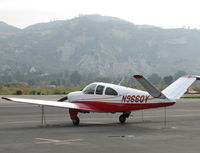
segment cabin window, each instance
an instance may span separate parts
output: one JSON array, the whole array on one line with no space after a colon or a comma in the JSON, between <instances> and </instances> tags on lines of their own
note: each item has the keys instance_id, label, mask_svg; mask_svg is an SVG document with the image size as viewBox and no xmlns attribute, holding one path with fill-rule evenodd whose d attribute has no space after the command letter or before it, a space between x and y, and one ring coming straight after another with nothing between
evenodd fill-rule
<instances>
[{"instance_id":1,"label":"cabin window","mask_svg":"<svg viewBox=\"0 0 200 153\"><path fill-rule=\"evenodd\" d=\"M98 86L96 84L92 84L88 86L84 89L83 93L86 94L94 94L96 86Z\"/></svg>"},{"instance_id":2,"label":"cabin window","mask_svg":"<svg viewBox=\"0 0 200 153\"><path fill-rule=\"evenodd\" d=\"M118 95L118 93L113 89L109 87L107 87L105 93L105 95Z\"/></svg>"},{"instance_id":3,"label":"cabin window","mask_svg":"<svg viewBox=\"0 0 200 153\"><path fill-rule=\"evenodd\" d=\"M100 85L98 85L96 89L96 94L101 95L103 94L104 86Z\"/></svg>"}]
</instances>

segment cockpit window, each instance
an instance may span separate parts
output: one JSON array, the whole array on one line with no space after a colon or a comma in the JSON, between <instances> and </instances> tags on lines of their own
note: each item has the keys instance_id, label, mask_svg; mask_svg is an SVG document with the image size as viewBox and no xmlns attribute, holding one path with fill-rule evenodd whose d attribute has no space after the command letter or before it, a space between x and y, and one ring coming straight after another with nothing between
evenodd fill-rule
<instances>
[{"instance_id":1,"label":"cockpit window","mask_svg":"<svg viewBox=\"0 0 200 153\"><path fill-rule=\"evenodd\" d=\"M107 87L105 93L105 95L118 95L118 93L113 89L109 87Z\"/></svg>"},{"instance_id":2,"label":"cockpit window","mask_svg":"<svg viewBox=\"0 0 200 153\"><path fill-rule=\"evenodd\" d=\"M96 84L92 84L88 86L83 90L84 95L85 94L94 94L95 89L97 85Z\"/></svg>"},{"instance_id":3,"label":"cockpit window","mask_svg":"<svg viewBox=\"0 0 200 153\"><path fill-rule=\"evenodd\" d=\"M98 85L96 89L96 94L101 95L103 94L104 86L100 85Z\"/></svg>"}]
</instances>

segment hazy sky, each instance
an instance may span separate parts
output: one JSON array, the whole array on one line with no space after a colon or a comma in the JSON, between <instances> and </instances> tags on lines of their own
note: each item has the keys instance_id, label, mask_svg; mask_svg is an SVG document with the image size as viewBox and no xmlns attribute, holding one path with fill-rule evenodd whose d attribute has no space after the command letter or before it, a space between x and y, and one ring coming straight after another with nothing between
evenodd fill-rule
<instances>
[{"instance_id":1,"label":"hazy sky","mask_svg":"<svg viewBox=\"0 0 200 153\"><path fill-rule=\"evenodd\" d=\"M167 28L189 26L192 28L200 28L200 0L0 0L0 20L12 25L22 28L35 23L42 22L46 22L51 21L56 19L63 20L72 18L76 17L80 14L97 14L116 17L129 21L136 24L146 24L159 26Z\"/></svg>"}]
</instances>

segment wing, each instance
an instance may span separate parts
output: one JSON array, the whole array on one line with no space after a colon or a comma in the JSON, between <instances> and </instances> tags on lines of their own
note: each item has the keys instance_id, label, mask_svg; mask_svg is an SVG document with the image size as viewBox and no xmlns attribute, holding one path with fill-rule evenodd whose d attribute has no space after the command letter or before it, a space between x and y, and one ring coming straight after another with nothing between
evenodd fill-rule
<instances>
[{"instance_id":1,"label":"wing","mask_svg":"<svg viewBox=\"0 0 200 153\"><path fill-rule=\"evenodd\" d=\"M93 107L86 104L80 103L72 103L68 101L62 102L55 101L41 100L26 99L16 98L2 97L2 99L9 101L17 102L22 103L34 104L39 105L43 105L57 107L72 109L76 109L78 110L85 111L100 112L97 109Z\"/></svg>"}]
</instances>

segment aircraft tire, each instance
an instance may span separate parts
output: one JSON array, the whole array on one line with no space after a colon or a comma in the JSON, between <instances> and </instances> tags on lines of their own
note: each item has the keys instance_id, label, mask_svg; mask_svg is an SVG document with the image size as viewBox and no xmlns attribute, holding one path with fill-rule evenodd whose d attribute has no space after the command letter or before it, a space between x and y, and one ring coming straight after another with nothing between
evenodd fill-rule
<instances>
[{"instance_id":1,"label":"aircraft tire","mask_svg":"<svg viewBox=\"0 0 200 153\"><path fill-rule=\"evenodd\" d=\"M126 112L122 114L127 118L129 118L129 117L131 113L132 112Z\"/></svg>"},{"instance_id":2,"label":"aircraft tire","mask_svg":"<svg viewBox=\"0 0 200 153\"><path fill-rule=\"evenodd\" d=\"M78 118L77 116L75 120L72 120L74 126L78 126L80 122L79 116Z\"/></svg>"},{"instance_id":3,"label":"aircraft tire","mask_svg":"<svg viewBox=\"0 0 200 153\"><path fill-rule=\"evenodd\" d=\"M120 115L119 118L120 123L125 123L126 122L126 118L125 115Z\"/></svg>"}]
</instances>

